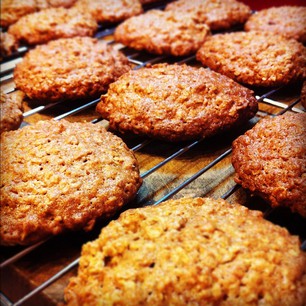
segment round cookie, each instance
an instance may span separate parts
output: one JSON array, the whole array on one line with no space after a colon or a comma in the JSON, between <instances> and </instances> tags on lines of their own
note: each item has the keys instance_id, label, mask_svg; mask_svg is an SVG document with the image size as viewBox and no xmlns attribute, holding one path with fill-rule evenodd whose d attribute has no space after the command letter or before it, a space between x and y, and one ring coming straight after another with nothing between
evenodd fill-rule
<instances>
[{"instance_id":1,"label":"round cookie","mask_svg":"<svg viewBox=\"0 0 306 306\"><path fill-rule=\"evenodd\" d=\"M271 7L257 12L250 17L246 23L244 27L246 31L267 31L287 36L289 38L293 38L303 43L306 43L306 6L287 6Z\"/></svg>"},{"instance_id":2,"label":"round cookie","mask_svg":"<svg viewBox=\"0 0 306 306\"><path fill-rule=\"evenodd\" d=\"M257 103L252 91L224 76L207 69L175 64L158 64L153 66L130 71L111 84L106 95L101 96L101 99L97 106L97 110L105 118L109 120L110 127L121 132L129 132L170 141L180 141L208 137L228 129L242 124L254 116L257 110Z\"/></svg>"},{"instance_id":3,"label":"round cookie","mask_svg":"<svg viewBox=\"0 0 306 306\"><path fill-rule=\"evenodd\" d=\"M37 9L40 10L48 8L57 7L62 7L69 8L73 6L78 0L36 0Z\"/></svg>"},{"instance_id":4,"label":"round cookie","mask_svg":"<svg viewBox=\"0 0 306 306\"><path fill-rule=\"evenodd\" d=\"M0 241L2 245L31 244L51 236L56 235L68 230L91 230L97 219L109 217L134 197L141 183L137 161L132 151L128 149L121 139L108 132L101 126L90 123L72 123L65 121L46 120L15 131L6 132L1 135L1 231Z\"/></svg>"},{"instance_id":5,"label":"round cookie","mask_svg":"<svg viewBox=\"0 0 306 306\"><path fill-rule=\"evenodd\" d=\"M65 7L67 8L72 6L77 0L29 0L25 1L15 0L1 0L1 12L0 21L1 27L8 27L16 22L22 17L40 10L53 7Z\"/></svg>"},{"instance_id":6,"label":"round cookie","mask_svg":"<svg viewBox=\"0 0 306 306\"><path fill-rule=\"evenodd\" d=\"M116 29L114 33L115 40L129 47L139 50L144 50L150 53L171 55L176 56L182 56L191 54L197 51L209 33L209 30L208 26L202 23L197 23L190 14L186 14L170 11L151 10L141 15L132 17L120 24Z\"/></svg>"},{"instance_id":7,"label":"round cookie","mask_svg":"<svg viewBox=\"0 0 306 306\"><path fill-rule=\"evenodd\" d=\"M5 131L13 130L18 129L21 124L23 120L23 108L22 104L24 96L23 92L17 91L10 94L6 94L1 91L0 96L1 94L0 107L0 135Z\"/></svg>"},{"instance_id":8,"label":"round cookie","mask_svg":"<svg viewBox=\"0 0 306 306\"><path fill-rule=\"evenodd\" d=\"M1 0L1 6L0 23L1 27L5 28L9 26L19 20L21 17L34 12L36 11L36 0L29 0L25 1L15 0Z\"/></svg>"},{"instance_id":9,"label":"round cookie","mask_svg":"<svg viewBox=\"0 0 306 306\"><path fill-rule=\"evenodd\" d=\"M258 122L252 129L248 131L233 142L233 146L232 163L236 172L235 181L252 192L261 196L269 202L273 207L282 206L288 206L293 212L297 212L306 218L306 182L305 178L306 172L306 113L286 113L286 114L274 117L267 117Z\"/></svg>"},{"instance_id":10,"label":"round cookie","mask_svg":"<svg viewBox=\"0 0 306 306\"><path fill-rule=\"evenodd\" d=\"M14 72L14 81L17 88L22 90L31 99L40 100L41 103L51 102L69 99L74 99L92 97L99 95L107 90L109 84L115 80L122 74L131 69L131 65L128 60L122 53L106 43L90 37L76 37L74 38L65 38L52 41L45 45L41 45L30 51L25 55L22 62L16 65Z\"/></svg>"},{"instance_id":11,"label":"round cookie","mask_svg":"<svg viewBox=\"0 0 306 306\"><path fill-rule=\"evenodd\" d=\"M180 0L169 3L164 10L168 10L185 13L192 13L199 22L203 22L207 24L211 30L223 30L228 29L236 25L242 24L250 17L251 13L250 7L241 2L234 0L224 0L220 1L212 0Z\"/></svg>"},{"instance_id":12,"label":"round cookie","mask_svg":"<svg viewBox=\"0 0 306 306\"><path fill-rule=\"evenodd\" d=\"M18 50L18 41L16 41L15 37L12 35L6 32L5 33L1 33L0 38L0 61L1 59L1 62L3 57L11 55Z\"/></svg>"},{"instance_id":13,"label":"round cookie","mask_svg":"<svg viewBox=\"0 0 306 306\"><path fill-rule=\"evenodd\" d=\"M107 22L116 23L124 20L128 18L142 13L143 11L141 4L138 0L115 0L117 1L111 0L78 0L75 6L81 11L85 11L85 12L89 11L97 22Z\"/></svg>"},{"instance_id":14,"label":"round cookie","mask_svg":"<svg viewBox=\"0 0 306 306\"><path fill-rule=\"evenodd\" d=\"M300 43L293 39L288 39L283 36L268 32L263 32L252 31L248 32L237 32L222 34L218 34L207 38L202 46L197 53L197 59L210 68L231 78L239 82L250 85L268 87L285 85L300 79L305 75L306 67L306 48Z\"/></svg>"},{"instance_id":15,"label":"round cookie","mask_svg":"<svg viewBox=\"0 0 306 306\"><path fill-rule=\"evenodd\" d=\"M80 36L93 36L98 27L98 25L89 12L80 12L78 9L74 8L67 9L62 7L57 8L49 8L25 16L21 18L15 23L8 28L8 33L12 35L20 42L32 45L41 44L60 38Z\"/></svg>"},{"instance_id":16,"label":"round cookie","mask_svg":"<svg viewBox=\"0 0 306 306\"><path fill-rule=\"evenodd\" d=\"M261 212L249 210L238 204L230 204L224 201L205 198L186 198L168 201L158 205L129 210L121 214L118 220L112 221L101 232L99 238L83 246L77 277L72 277L65 291L65 298L68 305L200 305L221 305L226 306L265 305L278 306L281 299L282 305L301 306L306 304L306 254L299 249L300 243L298 237L291 236L286 229L273 224L263 218Z\"/></svg>"}]
</instances>

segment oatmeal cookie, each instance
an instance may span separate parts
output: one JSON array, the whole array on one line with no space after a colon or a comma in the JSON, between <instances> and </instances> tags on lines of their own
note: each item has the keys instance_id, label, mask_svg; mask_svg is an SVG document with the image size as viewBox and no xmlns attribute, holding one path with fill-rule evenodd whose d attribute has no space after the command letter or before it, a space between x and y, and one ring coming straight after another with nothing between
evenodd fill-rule
<instances>
[{"instance_id":1,"label":"oatmeal cookie","mask_svg":"<svg viewBox=\"0 0 306 306\"><path fill-rule=\"evenodd\" d=\"M1 98L0 103L0 131L1 135L4 131L6 131L18 129L23 120L23 108L22 104L24 96L23 92L17 91L10 94L6 94L1 90L0 94Z\"/></svg>"},{"instance_id":2,"label":"oatmeal cookie","mask_svg":"<svg viewBox=\"0 0 306 306\"><path fill-rule=\"evenodd\" d=\"M235 181L252 192L261 196L269 202L272 207L283 206L289 207L292 211L297 212L306 218L306 128L305 124L306 120L306 113L299 114L293 113L287 113L276 117L268 117L261 120L250 130L233 142L233 148L232 163L235 169L236 173Z\"/></svg>"},{"instance_id":3,"label":"oatmeal cookie","mask_svg":"<svg viewBox=\"0 0 306 306\"><path fill-rule=\"evenodd\" d=\"M132 16L138 15L142 13L143 11L141 4L138 0L119 0L113 1L115 0L78 0L75 6L81 11L85 11L85 12L89 11L97 22L107 22L116 23L124 20Z\"/></svg>"},{"instance_id":4,"label":"oatmeal cookie","mask_svg":"<svg viewBox=\"0 0 306 306\"><path fill-rule=\"evenodd\" d=\"M284 35L290 38L293 38L303 43L306 43L306 7L298 6L282 6L278 7L272 7L257 12L251 16L248 20L245 25L245 31L267 31L275 33Z\"/></svg>"},{"instance_id":5,"label":"oatmeal cookie","mask_svg":"<svg viewBox=\"0 0 306 306\"><path fill-rule=\"evenodd\" d=\"M1 14L0 21L1 27L7 27L16 22L22 17L40 10L53 7L65 7L67 8L72 6L76 1L74 0L1 0Z\"/></svg>"},{"instance_id":6,"label":"oatmeal cookie","mask_svg":"<svg viewBox=\"0 0 306 306\"><path fill-rule=\"evenodd\" d=\"M74 99L97 96L107 90L109 84L115 80L122 74L128 71L132 67L127 59L122 53L106 43L90 37L77 37L73 38L65 38L52 41L45 45L41 45L28 52L23 59L23 61L17 64L14 70L14 80L16 87L24 92L30 99L39 100L43 103L58 101L69 99Z\"/></svg>"},{"instance_id":7,"label":"oatmeal cookie","mask_svg":"<svg viewBox=\"0 0 306 306\"><path fill-rule=\"evenodd\" d=\"M263 218L261 212L249 210L238 204L230 204L221 199L197 198L187 198L183 199L171 200L158 205L129 210L121 214L118 220L113 221L103 228L99 237L94 241L88 243L83 246L77 277L72 277L64 293L68 305L182 305L207 305L240 306L263 305L278 306L281 299L282 305L301 306L306 304L306 254L299 249L300 243L298 237L290 235L286 229L271 223Z\"/></svg>"},{"instance_id":8,"label":"oatmeal cookie","mask_svg":"<svg viewBox=\"0 0 306 306\"><path fill-rule=\"evenodd\" d=\"M97 111L109 120L110 127L121 132L130 132L171 141L180 141L211 136L215 134L246 122L250 118L254 116L257 110L257 103L252 91L224 76L207 69L182 65L158 64L153 66L130 71L111 84L106 95L101 96L101 99L97 106Z\"/></svg>"},{"instance_id":9,"label":"oatmeal cookie","mask_svg":"<svg viewBox=\"0 0 306 306\"><path fill-rule=\"evenodd\" d=\"M8 32L12 35L21 43L25 43L31 45L41 44L60 38L80 36L93 36L98 28L98 25L89 12L81 12L75 8L65 9L67 8L58 7L60 8L51 8L39 11L25 16L21 18L14 24L9 27Z\"/></svg>"},{"instance_id":10,"label":"oatmeal cookie","mask_svg":"<svg viewBox=\"0 0 306 306\"><path fill-rule=\"evenodd\" d=\"M220 1L212 0L180 0L169 3L164 10L170 10L185 13L192 13L196 19L200 22L204 22L209 26L211 30L223 30L231 28L236 25L244 24L251 14L251 10L250 7L241 2L234 0L224 0Z\"/></svg>"},{"instance_id":11,"label":"oatmeal cookie","mask_svg":"<svg viewBox=\"0 0 306 306\"><path fill-rule=\"evenodd\" d=\"M37 242L50 236L57 235L68 230L91 230L97 219L109 217L134 197L141 183L137 162L133 153L127 147L120 138L108 132L101 125L89 123L72 123L65 121L46 120L14 131L5 132L1 134L1 245L29 244Z\"/></svg>"},{"instance_id":12,"label":"oatmeal cookie","mask_svg":"<svg viewBox=\"0 0 306 306\"><path fill-rule=\"evenodd\" d=\"M18 50L18 41L16 41L15 37L12 35L6 32L0 32L0 59L2 60L3 57L11 55Z\"/></svg>"},{"instance_id":13,"label":"oatmeal cookie","mask_svg":"<svg viewBox=\"0 0 306 306\"><path fill-rule=\"evenodd\" d=\"M151 53L158 54L163 54L177 56L182 56L191 54L197 51L209 33L209 29L207 25L201 23L197 23L190 15L171 11L151 10L141 15L132 17L120 24L116 29L114 33L115 40L129 47L139 50L144 50Z\"/></svg>"},{"instance_id":14,"label":"oatmeal cookie","mask_svg":"<svg viewBox=\"0 0 306 306\"><path fill-rule=\"evenodd\" d=\"M24 1L18 0L1 0L1 6L0 23L1 27L5 28L9 26L19 20L21 17L31 13L36 12L36 1L34 0L28 0Z\"/></svg>"},{"instance_id":15,"label":"oatmeal cookie","mask_svg":"<svg viewBox=\"0 0 306 306\"><path fill-rule=\"evenodd\" d=\"M250 85L267 87L284 85L302 78L306 70L306 48L300 43L293 39L288 39L281 35L273 34L275 33L251 31L252 32L236 32L216 35L208 37L197 53L197 59L210 68L219 72L239 82Z\"/></svg>"},{"instance_id":16,"label":"oatmeal cookie","mask_svg":"<svg viewBox=\"0 0 306 306\"><path fill-rule=\"evenodd\" d=\"M62 7L69 8L73 6L78 0L36 0L37 11L38 10L40 10L48 8Z\"/></svg>"}]
</instances>

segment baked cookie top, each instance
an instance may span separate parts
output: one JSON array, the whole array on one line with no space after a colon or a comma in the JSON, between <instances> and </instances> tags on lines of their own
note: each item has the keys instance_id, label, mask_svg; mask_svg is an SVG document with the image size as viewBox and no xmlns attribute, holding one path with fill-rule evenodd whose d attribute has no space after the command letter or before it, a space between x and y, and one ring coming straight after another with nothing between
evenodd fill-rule
<instances>
[{"instance_id":1,"label":"baked cookie top","mask_svg":"<svg viewBox=\"0 0 306 306\"><path fill-rule=\"evenodd\" d=\"M9 27L8 32L16 38L20 42L32 45L41 44L60 38L80 36L93 36L97 29L98 25L89 12L80 12L78 9L74 8L67 9L62 7L56 8L49 8L25 16L21 18L15 23Z\"/></svg>"},{"instance_id":2,"label":"baked cookie top","mask_svg":"<svg viewBox=\"0 0 306 306\"><path fill-rule=\"evenodd\" d=\"M1 98L0 103L0 135L5 131L13 130L18 129L20 125L23 120L23 108L22 104L24 96L23 92L17 91L10 94L6 94L1 90L0 94Z\"/></svg>"},{"instance_id":3,"label":"baked cookie top","mask_svg":"<svg viewBox=\"0 0 306 306\"><path fill-rule=\"evenodd\" d=\"M74 99L97 96L107 90L109 84L115 80L122 74L128 71L132 67L127 59L122 53L106 43L90 37L75 37L73 38L65 38L51 41L47 44L38 46L27 53L21 62L17 64L14 70L14 80L16 87L22 90L31 99L38 100L42 103L58 101L68 99Z\"/></svg>"},{"instance_id":4,"label":"baked cookie top","mask_svg":"<svg viewBox=\"0 0 306 306\"><path fill-rule=\"evenodd\" d=\"M248 20L245 25L245 30L248 31L256 30L257 31L267 31L275 33L284 35L290 38L293 38L303 43L306 43L306 6L282 6L278 7L273 7L259 11L252 15Z\"/></svg>"},{"instance_id":5,"label":"baked cookie top","mask_svg":"<svg viewBox=\"0 0 306 306\"><path fill-rule=\"evenodd\" d=\"M7 27L16 22L22 17L40 10L52 7L69 7L73 5L77 0L29 0L25 1L15 0L1 0L1 10L0 23L2 27Z\"/></svg>"},{"instance_id":6,"label":"baked cookie top","mask_svg":"<svg viewBox=\"0 0 306 306\"><path fill-rule=\"evenodd\" d=\"M170 3L166 6L165 10L170 10L185 13L189 13L193 14L196 19L200 22L204 22L209 26L211 30L223 30L228 29L236 25L244 24L251 14L251 10L250 7L241 2L234 0L224 0L220 1L212 0L179 0Z\"/></svg>"},{"instance_id":7,"label":"baked cookie top","mask_svg":"<svg viewBox=\"0 0 306 306\"><path fill-rule=\"evenodd\" d=\"M132 17L120 24L115 30L114 35L115 40L125 45L138 50L145 50L148 52L156 54L163 54L177 56L182 56L191 54L196 52L199 48L208 34L209 34L209 29L207 25L195 21L190 14L185 14L177 12L156 10L151 10L141 15Z\"/></svg>"},{"instance_id":8,"label":"baked cookie top","mask_svg":"<svg viewBox=\"0 0 306 306\"><path fill-rule=\"evenodd\" d=\"M250 130L233 142L233 147L232 162L236 172L235 180L244 187L266 199L273 207L280 206L287 206L293 211L299 213L306 218L306 182L305 178L306 172L306 113L299 114L293 113L286 113L286 114L274 117L268 117L261 120Z\"/></svg>"},{"instance_id":9,"label":"baked cookie top","mask_svg":"<svg viewBox=\"0 0 306 306\"><path fill-rule=\"evenodd\" d=\"M257 103L252 91L224 76L207 69L175 64L158 64L153 66L130 71L122 76L115 82L111 84L106 95L101 96L101 99L97 106L97 111L109 120L110 127L121 132L129 132L170 141L180 141L207 137L243 123L255 115L257 108Z\"/></svg>"},{"instance_id":10,"label":"baked cookie top","mask_svg":"<svg viewBox=\"0 0 306 306\"><path fill-rule=\"evenodd\" d=\"M306 48L300 43L293 39L288 39L283 36L268 32L249 31L251 32L237 32L222 34L218 34L207 38L202 46L197 53L197 59L210 68L219 72L239 82L250 85L267 87L274 86L281 86L305 77L306 63Z\"/></svg>"},{"instance_id":11,"label":"baked cookie top","mask_svg":"<svg viewBox=\"0 0 306 306\"><path fill-rule=\"evenodd\" d=\"M35 0L38 10L55 7L62 7L69 8L73 6L78 0Z\"/></svg>"},{"instance_id":12,"label":"baked cookie top","mask_svg":"<svg viewBox=\"0 0 306 306\"><path fill-rule=\"evenodd\" d=\"M11 55L18 50L18 46L19 44L17 40L16 40L14 36L6 32L0 34L0 61L2 61L3 57Z\"/></svg>"},{"instance_id":13,"label":"baked cookie top","mask_svg":"<svg viewBox=\"0 0 306 306\"><path fill-rule=\"evenodd\" d=\"M6 132L1 135L1 244L5 245L26 244L34 243L53 235L57 235L68 230L92 229L97 219L109 217L134 197L141 183L137 161L134 155L120 138L108 132L101 125L89 123L72 123L65 121L46 120L14 131Z\"/></svg>"},{"instance_id":14,"label":"baked cookie top","mask_svg":"<svg viewBox=\"0 0 306 306\"><path fill-rule=\"evenodd\" d=\"M143 12L141 3L137 0L115 0L117 1L111 0L78 0L75 6L82 11L88 12L89 11L97 22L109 22L114 23L122 21L132 16L137 15Z\"/></svg>"},{"instance_id":15,"label":"baked cookie top","mask_svg":"<svg viewBox=\"0 0 306 306\"><path fill-rule=\"evenodd\" d=\"M1 6L0 23L1 27L7 27L12 24L18 20L23 16L32 13L36 11L36 1L34 0L21 1L19 0L1 0Z\"/></svg>"},{"instance_id":16,"label":"baked cookie top","mask_svg":"<svg viewBox=\"0 0 306 306\"><path fill-rule=\"evenodd\" d=\"M306 301L306 255L299 248L299 239L289 234L287 230L264 220L260 212L250 210L238 204L230 204L224 201L205 198L185 198L165 202L156 206L129 210L121 214L118 220L112 221L101 232L99 238L84 245L77 276L72 278L65 291L65 298L68 305L234 305L279 305L280 298L284 305L303 306Z\"/></svg>"}]
</instances>

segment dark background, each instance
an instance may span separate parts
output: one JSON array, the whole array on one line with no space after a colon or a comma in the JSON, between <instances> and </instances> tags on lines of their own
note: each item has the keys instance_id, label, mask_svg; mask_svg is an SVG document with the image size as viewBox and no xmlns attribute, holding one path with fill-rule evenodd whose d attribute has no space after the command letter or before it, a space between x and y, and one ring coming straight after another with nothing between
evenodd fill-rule
<instances>
[{"instance_id":1,"label":"dark background","mask_svg":"<svg viewBox=\"0 0 306 306\"><path fill-rule=\"evenodd\" d=\"M306 0L279 0L281 1L273 0L239 0L242 2L248 5L254 10L260 10L264 8L275 6L289 5L293 5L306 6Z\"/></svg>"}]
</instances>

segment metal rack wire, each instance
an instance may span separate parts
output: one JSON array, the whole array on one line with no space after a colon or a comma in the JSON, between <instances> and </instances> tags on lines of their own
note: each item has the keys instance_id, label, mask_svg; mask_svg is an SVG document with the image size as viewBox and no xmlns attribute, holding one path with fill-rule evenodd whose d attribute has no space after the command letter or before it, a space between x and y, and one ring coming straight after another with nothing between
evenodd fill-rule
<instances>
[{"instance_id":1,"label":"metal rack wire","mask_svg":"<svg viewBox=\"0 0 306 306\"><path fill-rule=\"evenodd\" d=\"M212 139L199 140L187 143L171 144L160 142L155 140L139 138L126 139L122 136L128 145L140 159L144 156L156 155L154 148L158 148L158 156L156 164L145 163L141 170L141 176L145 180L132 206L138 207L149 205L157 205L161 202L173 197L184 195L220 197L234 203L238 197L244 199L243 204L253 209L258 209L263 211L265 217L273 222L286 226L294 235L299 235L302 241L302 249L306 251L306 229L302 219L290 213L283 214L274 209L270 209L262 200L252 197L233 181L233 169L230 162L231 148L231 141L244 131L232 135L226 140L220 136ZM287 111L298 112L304 112L300 105L299 88L292 86L283 87L262 92L256 92L256 97L260 105L260 110L247 128L251 128L261 117L278 115ZM24 294L12 300L8 298L5 291L0 293L1 305L31 305L31 301L64 277L68 278L67 274L71 272L75 273L79 260L79 254L82 244L87 241L89 237L85 235L85 239L77 242L77 256L69 256L65 252L58 258L68 256L68 264L65 260L65 265L59 269L51 269L50 276L42 281L36 286L29 286ZM33 265L37 268L41 263L32 261L34 254L38 252L39 256L48 256L48 252L52 251L52 240L60 241L65 238L52 238L48 240L26 248L18 248L11 251L7 251L0 265L0 269L2 276L2 281L11 278L18 284L18 279L14 279L13 270L18 268L18 264ZM135 69L151 64L171 60L172 62L194 64L195 60L194 56L186 58L170 59L164 56L156 56L134 51L119 45L119 48L126 54L131 62L135 64ZM150 190L148 180L158 172L166 173L167 166L177 160L182 161L182 167L186 167L184 175L179 177L168 175L162 185L167 186L163 192L156 190ZM55 120L71 117L83 112L94 109L99 100L100 99L83 101L77 105L72 105L64 112L54 117ZM1 83L8 83L12 81L12 73L14 65L27 50L26 48L21 48L20 53L10 57L2 64L1 75ZM52 111L61 105L58 103L46 104L27 110L24 114L24 124L28 124L26 119L43 112ZM104 39L113 33L114 28L101 28L97 35L98 39ZM203 181L203 190L194 192L191 185L201 177ZM200 167L196 166L202 155L206 155L205 165ZM214 172L217 166L222 175L218 180L214 180ZM91 120L93 124L98 124L104 119L97 117ZM59 292L59 297L54 298L58 303L62 300L63 292ZM187 163L192 162L195 169L192 174ZM6 92L13 91L13 87L7 86ZM107 40L111 45L116 43L112 40ZM49 305L55 305L53 299ZM254 201L259 204L254 206ZM45 292L45 296L51 295Z\"/></svg>"}]
</instances>

